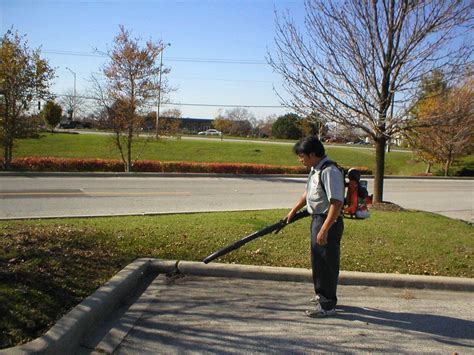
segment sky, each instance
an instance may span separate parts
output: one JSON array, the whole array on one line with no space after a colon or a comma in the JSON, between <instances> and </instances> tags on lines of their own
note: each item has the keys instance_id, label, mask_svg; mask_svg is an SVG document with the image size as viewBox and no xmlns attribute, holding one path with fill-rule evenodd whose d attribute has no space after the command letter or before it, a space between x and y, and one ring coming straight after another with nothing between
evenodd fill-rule
<instances>
[{"instance_id":1,"label":"sky","mask_svg":"<svg viewBox=\"0 0 474 355\"><path fill-rule=\"evenodd\" d=\"M119 24L131 31L133 37L141 37L144 41L150 39L171 44L163 51L163 65L171 70L167 80L175 90L166 98L170 104L163 104L159 110L179 108L184 117L213 118L222 110L232 109L216 105L245 106L276 106L272 107L247 107L259 120L271 114L281 115L289 111L282 106L275 90L284 95L281 85L281 79L266 62L267 52L274 53L275 12L289 11L292 17L302 25L304 14L304 0L109 0L0 0L0 30L2 35L11 28L26 36L30 48L41 48L43 57L48 59L57 76L52 86L52 93L59 95L72 91L74 84L74 76L66 67L76 73L76 86L78 94L87 95L90 85L90 74L97 74L108 59L96 51L107 52L119 30Z\"/></svg>"}]
</instances>

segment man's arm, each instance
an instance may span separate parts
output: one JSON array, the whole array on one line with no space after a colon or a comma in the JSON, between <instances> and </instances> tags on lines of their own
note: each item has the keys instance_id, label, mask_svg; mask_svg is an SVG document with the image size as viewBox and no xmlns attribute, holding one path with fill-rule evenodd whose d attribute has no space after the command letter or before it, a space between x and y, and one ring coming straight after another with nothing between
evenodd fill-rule
<instances>
[{"instance_id":1,"label":"man's arm","mask_svg":"<svg viewBox=\"0 0 474 355\"><path fill-rule=\"evenodd\" d=\"M300 209L306 205L306 190L301 196L297 203L295 205L290 211L287 216L287 223L290 223L293 217Z\"/></svg>"}]
</instances>

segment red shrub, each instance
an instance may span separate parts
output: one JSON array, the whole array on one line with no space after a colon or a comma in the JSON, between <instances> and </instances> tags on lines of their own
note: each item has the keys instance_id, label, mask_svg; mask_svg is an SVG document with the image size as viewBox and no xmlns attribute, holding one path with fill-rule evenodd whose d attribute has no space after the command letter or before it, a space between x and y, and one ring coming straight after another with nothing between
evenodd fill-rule
<instances>
[{"instance_id":1,"label":"red shrub","mask_svg":"<svg viewBox=\"0 0 474 355\"><path fill-rule=\"evenodd\" d=\"M133 167L133 171L138 172L168 172L191 173L239 174L306 174L308 170L303 166L279 166L259 164L241 163L209 163L187 162L164 162L148 160L141 160L136 162ZM12 167L14 170L27 171L89 171L112 172L120 172L124 171L123 163L119 160L91 159L69 158L39 157L26 157L12 160ZM371 170L366 167L356 167L363 174L371 174Z\"/></svg>"}]
</instances>

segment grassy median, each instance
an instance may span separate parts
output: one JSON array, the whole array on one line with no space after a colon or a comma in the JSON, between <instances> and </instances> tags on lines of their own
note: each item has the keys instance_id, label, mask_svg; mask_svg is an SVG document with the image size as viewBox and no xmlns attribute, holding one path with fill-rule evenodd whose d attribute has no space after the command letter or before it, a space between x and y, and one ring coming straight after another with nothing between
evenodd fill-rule
<instances>
[{"instance_id":1,"label":"grassy median","mask_svg":"<svg viewBox=\"0 0 474 355\"><path fill-rule=\"evenodd\" d=\"M216 139L210 140L162 139L158 141L141 139L134 150L137 155L140 151L140 159L148 160L227 163L247 163L292 166L302 166L293 153L291 144L295 141L288 141L289 145L273 144L267 139L266 144L250 142L233 142ZM82 134L52 134L48 133L43 135L38 139L24 139L18 140L14 153L15 158L31 156L43 157L121 159L110 137L102 135ZM373 148L350 146L343 146L335 147L327 144L328 155L335 161L344 166L364 166L374 171L375 165L375 153ZM386 154L385 175L411 175L425 172L425 165L414 160L414 155L410 152L396 152Z\"/></svg>"},{"instance_id":2,"label":"grassy median","mask_svg":"<svg viewBox=\"0 0 474 355\"><path fill-rule=\"evenodd\" d=\"M25 342L41 335L65 313L135 258L150 257L199 261L214 251L243 236L277 221L286 214L287 210L268 210L270 211L203 213L160 216L38 220L0 222L0 334L0 344L2 348ZM474 277L474 238L473 227L465 223L434 214L408 211L399 212L373 211L371 218L363 221L347 220L342 246L342 270ZM309 268L308 218L287 227L278 234L260 238L218 260L219 262Z\"/></svg>"}]
</instances>

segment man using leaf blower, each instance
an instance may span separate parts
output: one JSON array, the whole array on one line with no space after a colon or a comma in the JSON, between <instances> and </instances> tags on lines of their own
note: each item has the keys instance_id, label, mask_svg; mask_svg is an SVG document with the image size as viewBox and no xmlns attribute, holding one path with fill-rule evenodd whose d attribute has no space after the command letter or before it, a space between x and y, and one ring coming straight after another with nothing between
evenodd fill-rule
<instances>
[{"instance_id":1,"label":"man using leaf blower","mask_svg":"<svg viewBox=\"0 0 474 355\"><path fill-rule=\"evenodd\" d=\"M324 317L334 315L337 298L336 294L338 281L340 260L340 244L344 227L341 211L344 199L344 175L334 162L331 162L325 154L325 148L316 136L308 136L297 142L293 148L303 165L311 169L307 181L306 190L287 215L288 224L298 211L306 205L307 210L312 217L310 233L311 243L311 263L315 295L310 301L316 304L314 308L306 310L306 315L310 317Z\"/></svg>"}]
</instances>

